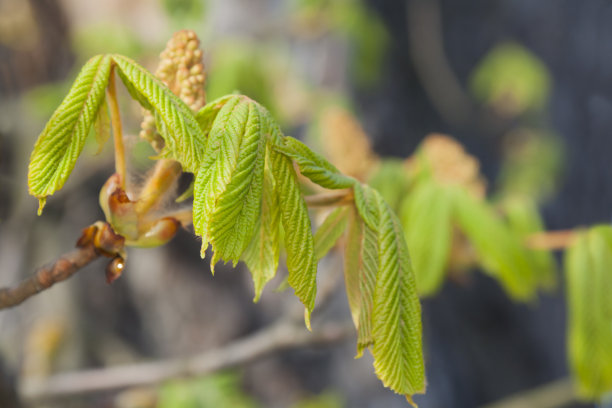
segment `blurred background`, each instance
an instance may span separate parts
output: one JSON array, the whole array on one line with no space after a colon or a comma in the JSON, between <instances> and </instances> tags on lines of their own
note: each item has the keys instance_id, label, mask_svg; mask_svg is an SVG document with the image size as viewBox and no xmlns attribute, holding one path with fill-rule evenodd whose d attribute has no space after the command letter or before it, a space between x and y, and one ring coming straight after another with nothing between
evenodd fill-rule
<instances>
[{"instance_id":1,"label":"blurred background","mask_svg":"<svg viewBox=\"0 0 612 408\"><path fill-rule=\"evenodd\" d=\"M104 217L98 205L98 190L113 171L113 155L109 145L100 154L91 139L66 186L49 200L43 216L36 217L36 200L27 194L27 163L34 141L69 88L80 66L94 54L112 52L128 55L154 72L159 54L174 31L192 28L200 37L207 74L207 100L238 90L267 106L288 133L328 156L340 169L383 190L396 181L393 165L410 157L430 133L451 134L478 163L480 194L498 198L514 192L533 196L550 231L610 222L612 142L612 5L609 1L447 0L0 0L0 285L6 286L31 274L37 268L73 248L82 228ZM130 249L125 275L110 286L104 282L104 262L95 262L73 278L0 315L0 407L40 406L59 407L403 407L406 399L385 389L374 375L370 355L354 361L355 338L327 347L280 352L242 367L203 378L175 381L153 388L120 390L32 402L18 392L20 384L29 377L191 354L217 347L252 333L274 321L288 305L297 302L288 291L277 293L282 277L270 283L258 305L252 303L253 285L244 265L219 267L214 278L199 256L200 244L189 231L182 231L168 245L151 250ZM517 406L592 407L575 401L571 390L566 353L566 316L563 281L528 304L514 302L492 278L476 272L447 278L440 290L422 301L428 394L414 398L421 407L476 407L500 401L512 395L551 384L557 385L550 404ZM141 110L123 97L123 117L130 142L133 173L145 174L150 153L137 138ZM351 320L343 288L340 284L319 318ZM319 268L333 271L342 267L339 255L331 254ZM385 196L393 201L394 187Z\"/></svg>"}]
</instances>

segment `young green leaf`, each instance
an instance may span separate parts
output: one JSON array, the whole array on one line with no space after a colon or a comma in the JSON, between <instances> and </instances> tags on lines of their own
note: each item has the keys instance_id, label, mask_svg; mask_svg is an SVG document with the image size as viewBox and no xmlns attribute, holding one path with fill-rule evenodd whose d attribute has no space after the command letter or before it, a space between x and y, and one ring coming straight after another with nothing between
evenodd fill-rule
<instances>
[{"instance_id":1,"label":"young green leaf","mask_svg":"<svg viewBox=\"0 0 612 408\"><path fill-rule=\"evenodd\" d=\"M375 230L377 229L376 212L376 205L375 196L373 192L374 190L368 186L356 182L353 187L354 193L354 202L359 214L365 223L371 228Z\"/></svg>"},{"instance_id":2,"label":"young green leaf","mask_svg":"<svg viewBox=\"0 0 612 408\"><path fill-rule=\"evenodd\" d=\"M230 100L221 108L212 126L207 140L206 151L195 179L194 188L193 215L193 223L196 234L202 237L203 241L202 256L210 239L209 223L218 199L222 195L230 181L237 164L242 139L245 129L249 108L247 103L238 96Z\"/></svg>"},{"instance_id":3,"label":"young green leaf","mask_svg":"<svg viewBox=\"0 0 612 408\"><path fill-rule=\"evenodd\" d=\"M344 265L345 282L348 300L352 318L358 333L357 346L357 357L361 357L364 349L373 344L371 331L373 302L378 266L378 251L377 232L368 226L360 217L354 208L350 214L347 243L345 248Z\"/></svg>"},{"instance_id":4,"label":"young green leaf","mask_svg":"<svg viewBox=\"0 0 612 408\"><path fill-rule=\"evenodd\" d=\"M405 200L402 205L400 215L406 239L416 274L418 291L421 296L428 296L436 292L443 282L452 240L452 196L446 188L435 183L425 181L415 188Z\"/></svg>"},{"instance_id":5,"label":"young green leaf","mask_svg":"<svg viewBox=\"0 0 612 408\"><path fill-rule=\"evenodd\" d=\"M163 138L166 145L161 156L175 159L180 162L185 171L196 172L201 162L205 147L205 137L191 109L178 97L167 88L165 84L134 61L121 55L113 54L113 61L119 69L118 73L129 92L144 108L154 112L158 131Z\"/></svg>"},{"instance_id":6,"label":"young green leaf","mask_svg":"<svg viewBox=\"0 0 612 408\"><path fill-rule=\"evenodd\" d=\"M398 219L379 194L374 189L378 212L378 268L372 314L372 329L374 365L377 374L384 384L398 393L409 396L413 394L425 392L425 380L422 350L422 337L421 310L417 292L415 276L412 270L404 235Z\"/></svg>"},{"instance_id":7,"label":"young green leaf","mask_svg":"<svg viewBox=\"0 0 612 408\"><path fill-rule=\"evenodd\" d=\"M278 199L280 206L281 221L285 232L285 243L287 255L287 265L289 276L288 282L294 290L296 295L306 307L305 319L308 327L310 315L314 307L316 292L316 271L317 266L315 258L313 237L307 207L299 189L297 175L294 170L292 160L280 153L272 151L271 156L273 174L277 183Z\"/></svg>"},{"instance_id":8,"label":"young green leaf","mask_svg":"<svg viewBox=\"0 0 612 408\"><path fill-rule=\"evenodd\" d=\"M236 98L241 98L237 95L227 95L208 103L198 111L195 115L196 119L204 133L207 136L216 117L222 107L229 101Z\"/></svg>"},{"instance_id":9,"label":"young green leaf","mask_svg":"<svg viewBox=\"0 0 612 408\"><path fill-rule=\"evenodd\" d=\"M330 163L324 158L311 150L301 142L291 137L284 137L279 145L274 146L276 150L295 161L299 168L302 175L308 178L316 184L328 189L341 189L353 187L357 180L342 174Z\"/></svg>"},{"instance_id":10,"label":"young green leaf","mask_svg":"<svg viewBox=\"0 0 612 408\"><path fill-rule=\"evenodd\" d=\"M266 118L261 106L253 101L247 102L248 111L239 144L238 159L230 175L231 179L215 202L214 209L209 218L209 239L215 253L214 263L217 258L237 263L252 237L255 225L261 214L262 194L267 127ZM227 132L225 137L235 137Z\"/></svg>"},{"instance_id":11,"label":"young green leaf","mask_svg":"<svg viewBox=\"0 0 612 408\"><path fill-rule=\"evenodd\" d=\"M39 213L41 213L46 197L61 189L75 166L76 161L82 150L90 128L94 121L104 97L109 77L111 65L111 60L109 56L99 55L90 59L81 70L68 94L54 113L36 142L30 158L28 181L30 194L38 198L40 202Z\"/></svg>"},{"instance_id":12,"label":"young green leaf","mask_svg":"<svg viewBox=\"0 0 612 408\"><path fill-rule=\"evenodd\" d=\"M315 259L318 261L322 259L334 246L345 230L347 225L348 207L339 207L332 211L326 218L316 231L314 237L314 243Z\"/></svg>"},{"instance_id":13,"label":"young green leaf","mask_svg":"<svg viewBox=\"0 0 612 408\"><path fill-rule=\"evenodd\" d=\"M544 226L539 212L535 203L531 198L523 197L517 197L513 199L505 200L503 206L504 213L509 226L521 239L526 240L530 236L544 231ZM528 250L527 255L532 268L532 272L536 279L538 285L546 289L553 289L556 284L556 263L554 258L550 251L542 250Z\"/></svg>"},{"instance_id":14,"label":"young green leaf","mask_svg":"<svg viewBox=\"0 0 612 408\"><path fill-rule=\"evenodd\" d=\"M264 173L261 211L259 219L255 227L255 233L252 240L244 253L243 258L252 275L254 284L255 292L254 302L258 301L265 285L269 281L274 278L278 267L280 242L279 231L280 213L277 193L275 190L275 182L270 168L266 167Z\"/></svg>"},{"instance_id":15,"label":"young green leaf","mask_svg":"<svg viewBox=\"0 0 612 408\"><path fill-rule=\"evenodd\" d=\"M537 280L530 265L526 248L521 238L512 233L508 226L494 212L486 203L478 200L462 189L457 188L453 190L455 214L459 227L466 235L474 247L485 270L498 279L511 296L518 300L526 301L531 299L535 296L537 289Z\"/></svg>"},{"instance_id":16,"label":"young green leaf","mask_svg":"<svg viewBox=\"0 0 612 408\"><path fill-rule=\"evenodd\" d=\"M565 255L565 267L567 275L567 288L569 304L569 356L572 370L577 381L577 390L580 396L593 400L598 400L606 393L612 391L612 295L612 274L612 227L605 225L594 227L582 233Z\"/></svg>"}]
</instances>

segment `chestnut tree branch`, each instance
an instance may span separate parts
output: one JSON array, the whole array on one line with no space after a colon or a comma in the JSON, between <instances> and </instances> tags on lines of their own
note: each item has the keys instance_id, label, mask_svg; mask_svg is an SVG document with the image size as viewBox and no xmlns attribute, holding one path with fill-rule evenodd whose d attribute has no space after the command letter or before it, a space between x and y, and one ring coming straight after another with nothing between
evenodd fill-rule
<instances>
[{"instance_id":1,"label":"chestnut tree branch","mask_svg":"<svg viewBox=\"0 0 612 408\"><path fill-rule=\"evenodd\" d=\"M35 274L11 287L0 288L0 309L6 309L18 305L32 296L50 287L56 283L66 280L82 268L100 256L100 255L92 245L88 245L77 249L63 255L53 263L44 266L38 269Z\"/></svg>"}]
</instances>

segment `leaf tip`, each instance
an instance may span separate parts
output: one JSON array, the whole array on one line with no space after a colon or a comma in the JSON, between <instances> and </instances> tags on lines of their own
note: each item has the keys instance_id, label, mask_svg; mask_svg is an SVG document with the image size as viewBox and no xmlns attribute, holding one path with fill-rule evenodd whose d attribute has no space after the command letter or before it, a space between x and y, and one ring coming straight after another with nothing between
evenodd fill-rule
<instances>
[{"instance_id":1,"label":"leaf tip","mask_svg":"<svg viewBox=\"0 0 612 408\"><path fill-rule=\"evenodd\" d=\"M37 211L37 215L39 216L41 215L46 204L47 198L46 196L38 199L39 201L39 206Z\"/></svg>"},{"instance_id":2,"label":"leaf tip","mask_svg":"<svg viewBox=\"0 0 612 408\"><path fill-rule=\"evenodd\" d=\"M311 315L311 311L307 308L305 308L304 313L304 318L306 327L308 330L308 331L312 332L311 322L310 321Z\"/></svg>"},{"instance_id":3,"label":"leaf tip","mask_svg":"<svg viewBox=\"0 0 612 408\"><path fill-rule=\"evenodd\" d=\"M407 394L405 397L407 401L412 407L417 408L418 408L418 405L413 401L412 396Z\"/></svg>"}]
</instances>

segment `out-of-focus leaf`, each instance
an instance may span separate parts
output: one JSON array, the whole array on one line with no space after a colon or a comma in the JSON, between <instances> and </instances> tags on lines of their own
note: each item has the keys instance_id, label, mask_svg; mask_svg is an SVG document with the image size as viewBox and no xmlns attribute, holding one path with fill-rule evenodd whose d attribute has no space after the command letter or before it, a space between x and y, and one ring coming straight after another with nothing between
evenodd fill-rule
<instances>
[{"instance_id":1,"label":"out-of-focus leaf","mask_svg":"<svg viewBox=\"0 0 612 408\"><path fill-rule=\"evenodd\" d=\"M532 235L544 231L544 225L537 207L531 199L525 197L521 198L516 198L504 201L503 208L509 226L517 235L525 241ZM528 250L527 253L529 261L538 285L546 289L553 289L556 284L556 264L553 256L550 251L542 250Z\"/></svg>"},{"instance_id":2,"label":"out-of-focus leaf","mask_svg":"<svg viewBox=\"0 0 612 408\"><path fill-rule=\"evenodd\" d=\"M569 303L569 357L578 392L581 397L592 400L599 400L605 393L612 392L612 227L606 225L594 227L587 231L581 233L576 241L567 252L565 258L565 268L567 275L567 288Z\"/></svg>"},{"instance_id":3,"label":"out-of-focus leaf","mask_svg":"<svg viewBox=\"0 0 612 408\"><path fill-rule=\"evenodd\" d=\"M493 107L501 114L508 116L515 116L527 110L541 110L547 102L550 89L550 75L545 65L533 54L521 45L514 43L502 43L491 50L478 65L471 79L471 89L477 98Z\"/></svg>"},{"instance_id":4,"label":"out-of-focus leaf","mask_svg":"<svg viewBox=\"0 0 612 408\"><path fill-rule=\"evenodd\" d=\"M334 246L345 231L347 224L349 208L347 207L340 207L332 211L326 218L316 231L314 237L314 243L315 257L317 261L323 258Z\"/></svg>"},{"instance_id":5,"label":"out-of-focus leaf","mask_svg":"<svg viewBox=\"0 0 612 408\"><path fill-rule=\"evenodd\" d=\"M443 282L445 275L445 270L447 266L453 231L452 226L453 198L452 191L445 187L431 182L422 182L408 195L402 205L400 215L415 272L417 283L417 287L421 296L427 296L436 292Z\"/></svg>"},{"instance_id":6,"label":"out-of-focus leaf","mask_svg":"<svg viewBox=\"0 0 612 408\"><path fill-rule=\"evenodd\" d=\"M502 285L512 297L518 300L525 301L533 299L537 289L537 281L530 264L526 249L521 239L515 234L509 228L487 203L477 200L462 189L457 188L453 191L455 206L455 216L460 228L468 238L476 250L480 262L486 271L499 280Z\"/></svg>"},{"instance_id":7,"label":"out-of-focus leaf","mask_svg":"<svg viewBox=\"0 0 612 408\"><path fill-rule=\"evenodd\" d=\"M384 159L380 164L376 170L367 181L369 185L379 191L387 203L395 210L399 210L400 204L405 196L409 194L409 190L411 183L408 172L402 161L394 159Z\"/></svg>"}]
</instances>

